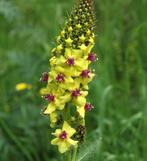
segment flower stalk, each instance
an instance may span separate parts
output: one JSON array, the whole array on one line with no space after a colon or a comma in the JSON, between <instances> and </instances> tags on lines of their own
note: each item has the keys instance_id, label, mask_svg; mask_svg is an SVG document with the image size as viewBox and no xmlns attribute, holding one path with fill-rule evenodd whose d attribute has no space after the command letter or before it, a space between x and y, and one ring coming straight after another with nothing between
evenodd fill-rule
<instances>
[{"instance_id":1,"label":"flower stalk","mask_svg":"<svg viewBox=\"0 0 147 161\"><path fill-rule=\"evenodd\" d=\"M86 98L88 94L88 85L92 80L95 75L94 69L91 69L90 65L97 60L96 55L92 50L95 44L94 23L93 3L92 0L79 0L76 6L72 12L56 40L56 47L52 49L52 56L50 60L50 72L44 72L40 80L44 83L47 83L46 87L41 89L40 92L42 96L47 102L46 108L44 109L43 113L49 116L50 120L50 124L51 128L55 131L51 134L55 137L51 142L52 145L57 145L60 153L65 154L64 161L76 161L77 153L78 148L84 139L85 131L85 116L93 107Z\"/></svg>"}]
</instances>

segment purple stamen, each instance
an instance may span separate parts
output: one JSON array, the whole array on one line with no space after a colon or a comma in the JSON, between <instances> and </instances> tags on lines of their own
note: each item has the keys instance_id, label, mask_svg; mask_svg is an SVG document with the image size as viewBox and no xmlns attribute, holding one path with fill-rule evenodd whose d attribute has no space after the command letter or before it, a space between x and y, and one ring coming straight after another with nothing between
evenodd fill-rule
<instances>
[{"instance_id":1,"label":"purple stamen","mask_svg":"<svg viewBox=\"0 0 147 161\"><path fill-rule=\"evenodd\" d=\"M67 134L66 131L62 131L60 135L59 134L59 138L63 140L67 138Z\"/></svg>"},{"instance_id":2,"label":"purple stamen","mask_svg":"<svg viewBox=\"0 0 147 161\"><path fill-rule=\"evenodd\" d=\"M47 72L43 72L45 73L42 73L42 75L40 79L41 82L46 82L44 83L48 82L48 80L49 76Z\"/></svg>"},{"instance_id":3,"label":"purple stamen","mask_svg":"<svg viewBox=\"0 0 147 161\"><path fill-rule=\"evenodd\" d=\"M89 73L90 75L90 70L83 70L81 73L82 78L90 78L90 76Z\"/></svg>"},{"instance_id":4,"label":"purple stamen","mask_svg":"<svg viewBox=\"0 0 147 161\"><path fill-rule=\"evenodd\" d=\"M85 111L90 111L92 109L92 105L90 103L86 103L84 109L85 107Z\"/></svg>"},{"instance_id":5,"label":"purple stamen","mask_svg":"<svg viewBox=\"0 0 147 161\"><path fill-rule=\"evenodd\" d=\"M68 58L66 63L70 66L72 66L76 63L75 62L74 58Z\"/></svg>"},{"instance_id":6,"label":"purple stamen","mask_svg":"<svg viewBox=\"0 0 147 161\"><path fill-rule=\"evenodd\" d=\"M44 96L45 99L50 102L54 102L55 98L55 96L51 94L48 94Z\"/></svg>"},{"instance_id":7,"label":"purple stamen","mask_svg":"<svg viewBox=\"0 0 147 161\"><path fill-rule=\"evenodd\" d=\"M72 97L77 98L79 95L80 97L80 91L81 90L77 89L73 91L72 92Z\"/></svg>"},{"instance_id":8,"label":"purple stamen","mask_svg":"<svg viewBox=\"0 0 147 161\"><path fill-rule=\"evenodd\" d=\"M61 73L57 75L56 80L61 83L62 82L64 82L64 76L65 78L64 74Z\"/></svg>"},{"instance_id":9,"label":"purple stamen","mask_svg":"<svg viewBox=\"0 0 147 161\"><path fill-rule=\"evenodd\" d=\"M95 54L91 52L92 53L89 53L87 60L88 60L92 62L96 61L96 55Z\"/></svg>"}]
</instances>

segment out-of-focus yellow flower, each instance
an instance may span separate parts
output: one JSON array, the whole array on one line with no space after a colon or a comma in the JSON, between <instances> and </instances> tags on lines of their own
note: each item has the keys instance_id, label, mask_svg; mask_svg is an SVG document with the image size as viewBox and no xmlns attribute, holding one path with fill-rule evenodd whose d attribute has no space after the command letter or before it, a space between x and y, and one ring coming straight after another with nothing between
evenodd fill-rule
<instances>
[{"instance_id":1,"label":"out-of-focus yellow flower","mask_svg":"<svg viewBox=\"0 0 147 161\"><path fill-rule=\"evenodd\" d=\"M57 145L58 147L58 149L60 153L64 153L70 149L70 147L75 146L77 146L78 141L74 141L74 140L70 138L74 135L72 134L75 134L76 130L69 125L65 120L62 128L63 129L56 129L55 133L52 134L57 137L51 141L52 146L53 145Z\"/></svg>"},{"instance_id":2,"label":"out-of-focus yellow flower","mask_svg":"<svg viewBox=\"0 0 147 161\"><path fill-rule=\"evenodd\" d=\"M31 89L32 87L32 85L25 83L21 82L23 83L20 83L16 84L16 88L15 86L16 90L17 91L22 91L27 89Z\"/></svg>"}]
</instances>

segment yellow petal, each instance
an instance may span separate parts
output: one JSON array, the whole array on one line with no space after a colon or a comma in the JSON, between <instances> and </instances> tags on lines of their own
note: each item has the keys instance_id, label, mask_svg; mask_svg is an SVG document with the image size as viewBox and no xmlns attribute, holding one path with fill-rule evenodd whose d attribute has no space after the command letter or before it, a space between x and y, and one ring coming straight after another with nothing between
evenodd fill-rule
<instances>
[{"instance_id":1,"label":"yellow petal","mask_svg":"<svg viewBox=\"0 0 147 161\"><path fill-rule=\"evenodd\" d=\"M77 63L75 64L77 69L80 70L84 70L88 68L88 61L83 59L79 59L75 62Z\"/></svg>"},{"instance_id":2,"label":"yellow petal","mask_svg":"<svg viewBox=\"0 0 147 161\"><path fill-rule=\"evenodd\" d=\"M57 130L53 133L51 134L57 137L59 137L60 133L61 135L62 130L60 129L55 129Z\"/></svg>"},{"instance_id":3,"label":"yellow petal","mask_svg":"<svg viewBox=\"0 0 147 161\"><path fill-rule=\"evenodd\" d=\"M50 114L56 110L56 107L53 103L49 103L49 104L45 111L44 110L44 114Z\"/></svg>"},{"instance_id":4,"label":"yellow petal","mask_svg":"<svg viewBox=\"0 0 147 161\"><path fill-rule=\"evenodd\" d=\"M73 57L72 52L73 51L69 48L66 48L65 51L65 56L66 58L71 57Z\"/></svg>"},{"instance_id":5,"label":"yellow petal","mask_svg":"<svg viewBox=\"0 0 147 161\"><path fill-rule=\"evenodd\" d=\"M76 82L76 80L74 83L70 84L71 85L67 88L71 91L74 89L78 89L80 86L80 82Z\"/></svg>"},{"instance_id":6,"label":"yellow petal","mask_svg":"<svg viewBox=\"0 0 147 161\"><path fill-rule=\"evenodd\" d=\"M53 69L50 73L49 71L49 76L48 83L49 83L54 80L56 76L56 73Z\"/></svg>"},{"instance_id":7,"label":"yellow petal","mask_svg":"<svg viewBox=\"0 0 147 161\"><path fill-rule=\"evenodd\" d=\"M85 117L85 111L84 106L77 106L77 110L80 116L83 118Z\"/></svg>"},{"instance_id":8,"label":"yellow petal","mask_svg":"<svg viewBox=\"0 0 147 161\"><path fill-rule=\"evenodd\" d=\"M50 119L51 123L56 123L57 121L57 113L56 112L52 112L50 115Z\"/></svg>"},{"instance_id":9,"label":"yellow petal","mask_svg":"<svg viewBox=\"0 0 147 161\"><path fill-rule=\"evenodd\" d=\"M56 64L56 57L54 55L50 60L50 65L53 66Z\"/></svg>"},{"instance_id":10,"label":"yellow petal","mask_svg":"<svg viewBox=\"0 0 147 161\"><path fill-rule=\"evenodd\" d=\"M82 91L80 92L84 98L85 97L88 95L88 91Z\"/></svg>"},{"instance_id":11,"label":"yellow petal","mask_svg":"<svg viewBox=\"0 0 147 161\"><path fill-rule=\"evenodd\" d=\"M76 146L78 142L79 141L75 141L70 138L69 137L67 141L70 142L68 143L74 146Z\"/></svg>"},{"instance_id":12,"label":"yellow petal","mask_svg":"<svg viewBox=\"0 0 147 161\"><path fill-rule=\"evenodd\" d=\"M88 45L86 50L85 53L86 55L90 53L90 52L94 46L94 44L89 44L91 45Z\"/></svg>"},{"instance_id":13,"label":"yellow petal","mask_svg":"<svg viewBox=\"0 0 147 161\"><path fill-rule=\"evenodd\" d=\"M60 55L62 56L58 57L56 64L59 65L65 64L66 60L64 57L65 56Z\"/></svg>"},{"instance_id":14,"label":"yellow petal","mask_svg":"<svg viewBox=\"0 0 147 161\"><path fill-rule=\"evenodd\" d=\"M73 54L75 59L82 58L83 56L83 52L81 50L77 49L72 49L72 54Z\"/></svg>"},{"instance_id":15,"label":"yellow petal","mask_svg":"<svg viewBox=\"0 0 147 161\"><path fill-rule=\"evenodd\" d=\"M76 131L76 130L69 125L65 120L63 126L62 130L65 130L67 133L70 138Z\"/></svg>"},{"instance_id":16,"label":"yellow petal","mask_svg":"<svg viewBox=\"0 0 147 161\"><path fill-rule=\"evenodd\" d=\"M66 93L65 95L60 97L62 103L65 103L70 101L71 99L71 97L70 93Z\"/></svg>"},{"instance_id":17,"label":"yellow petal","mask_svg":"<svg viewBox=\"0 0 147 161\"><path fill-rule=\"evenodd\" d=\"M80 46L79 47L82 51L86 51L87 48L85 44L83 44Z\"/></svg>"},{"instance_id":18,"label":"yellow petal","mask_svg":"<svg viewBox=\"0 0 147 161\"><path fill-rule=\"evenodd\" d=\"M59 140L60 139L56 138L52 140L51 143L53 145L58 145Z\"/></svg>"},{"instance_id":19,"label":"yellow petal","mask_svg":"<svg viewBox=\"0 0 147 161\"><path fill-rule=\"evenodd\" d=\"M84 106L86 102L86 98L82 96L78 96L75 100L76 105L79 106Z\"/></svg>"},{"instance_id":20,"label":"yellow petal","mask_svg":"<svg viewBox=\"0 0 147 161\"><path fill-rule=\"evenodd\" d=\"M49 93L47 89L48 88L43 88L39 91L40 95L45 95Z\"/></svg>"},{"instance_id":21,"label":"yellow petal","mask_svg":"<svg viewBox=\"0 0 147 161\"><path fill-rule=\"evenodd\" d=\"M56 66L55 69L56 71L60 73L64 73L65 69L64 68L60 66Z\"/></svg>"},{"instance_id":22,"label":"yellow petal","mask_svg":"<svg viewBox=\"0 0 147 161\"><path fill-rule=\"evenodd\" d=\"M56 102L55 102L57 109L61 110L64 109L65 103L65 101L64 103L62 99L62 102L60 99L56 99Z\"/></svg>"},{"instance_id":23,"label":"yellow petal","mask_svg":"<svg viewBox=\"0 0 147 161\"><path fill-rule=\"evenodd\" d=\"M64 153L69 150L70 146L70 145L66 140L64 141L61 140L58 144L58 149L60 153Z\"/></svg>"}]
</instances>

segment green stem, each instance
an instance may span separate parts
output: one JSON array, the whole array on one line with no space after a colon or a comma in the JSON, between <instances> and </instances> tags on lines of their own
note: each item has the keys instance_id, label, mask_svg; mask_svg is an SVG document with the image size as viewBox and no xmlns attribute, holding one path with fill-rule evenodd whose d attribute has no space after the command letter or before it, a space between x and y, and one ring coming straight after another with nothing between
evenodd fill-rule
<instances>
[{"instance_id":1,"label":"green stem","mask_svg":"<svg viewBox=\"0 0 147 161\"><path fill-rule=\"evenodd\" d=\"M65 159L62 161L71 161L71 151L67 152L65 155Z\"/></svg>"},{"instance_id":2,"label":"green stem","mask_svg":"<svg viewBox=\"0 0 147 161\"><path fill-rule=\"evenodd\" d=\"M70 109L68 105L66 105L64 110L63 111L62 115L64 120L67 121L69 119L70 115Z\"/></svg>"},{"instance_id":3,"label":"green stem","mask_svg":"<svg viewBox=\"0 0 147 161\"><path fill-rule=\"evenodd\" d=\"M73 154L72 161L76 161L77 155L77 147L75 147L73 151Z\"/></svg>"}]
</instances>

